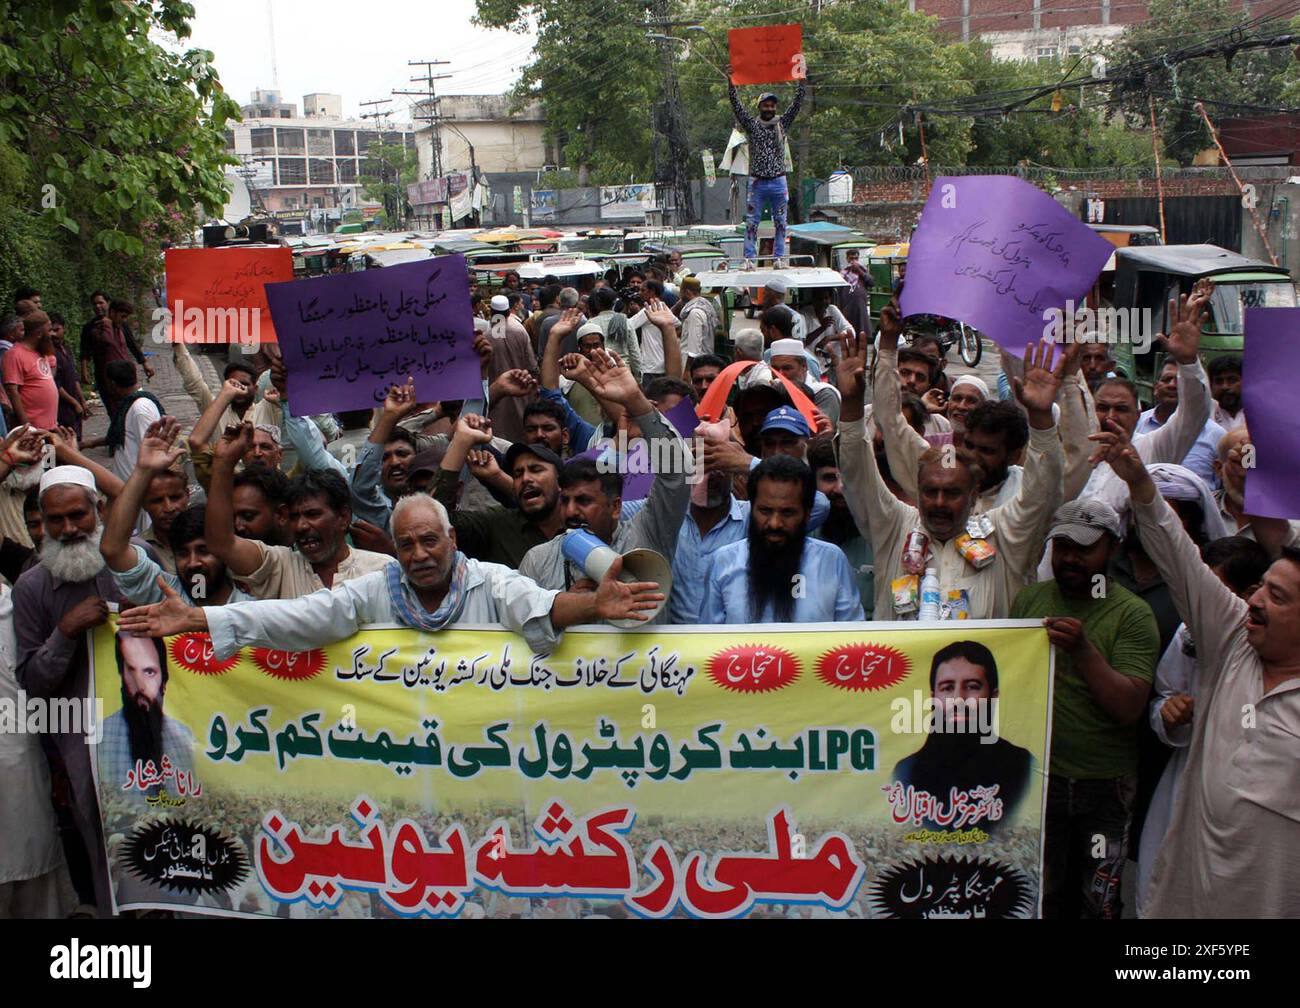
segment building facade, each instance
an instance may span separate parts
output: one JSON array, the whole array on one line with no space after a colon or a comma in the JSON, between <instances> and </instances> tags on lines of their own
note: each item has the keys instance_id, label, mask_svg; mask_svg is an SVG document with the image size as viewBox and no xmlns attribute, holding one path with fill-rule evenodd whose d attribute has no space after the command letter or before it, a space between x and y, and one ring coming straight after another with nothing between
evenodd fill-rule
<instances>
[{"instance_id":1,"label":"building facade","mask_svg":"<svg viewBox=\"0 0 1300 1008\"><path fill-rule=\"evenodd\" d=\"M556 163L547 138L541 103L533 103L518 112L512 112L510 98L505 95L446 95L436 99L436 113L442 121L434 123L418 119L433 114L427 101L417 105L416 147L421 178L433 177L434 171L433 144L435 134L440 138L441 172L477 170L487 175L541 170Z\"/></svg>"},{"instance_id":2,"label":"building facade","mask_svg":"<svg viewBox=\"0 0 1300 1008\"><path fill-rule=\"evenodd\" d=\"M226 149L242 161L239 173L247 185L255 207L274 215L313 210L334 211L371 205L362 194L361 176L379 174L378 167L367 159L368 148L381 142L415 151L415 133L410 123L395 123L376 128L376 121L341 118L342 97L327 93L315 93L304 96L305 115L300 115L296 104L283 102L278 91L254 91L251 103L243 107L244 120L226 131Z\"/></svg>"}]
</instances>

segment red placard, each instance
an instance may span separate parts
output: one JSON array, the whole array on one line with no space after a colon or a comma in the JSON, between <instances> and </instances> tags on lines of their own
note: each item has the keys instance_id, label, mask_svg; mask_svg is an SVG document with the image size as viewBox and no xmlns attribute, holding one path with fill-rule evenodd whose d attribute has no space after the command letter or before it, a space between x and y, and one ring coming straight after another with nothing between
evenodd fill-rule
<instances>
[{"instance_id":1,"label":"red placard","mask_svg":"<svg viewBox=\"0 0 1300 1008\"><path fill-rule=\"evenodd\" d=\"M805 76L801 24L763 26L730 30L728 35L731 70L731 82L736 85L772 83L800 79Z\"/></svg>"},{"instance_id":2,"label":"red placard","mask_svg":"<svg viewBox=\"0 0 1300 1008\"><path fill-rule=\"evenodd\" d=\"M169 342L258 345L277 341L264 289L265 284L294 280L292 253L289 248L213 248L209 249L172 249L165 253L167 297L172 320Z\"/></svg>"}]
</instances>

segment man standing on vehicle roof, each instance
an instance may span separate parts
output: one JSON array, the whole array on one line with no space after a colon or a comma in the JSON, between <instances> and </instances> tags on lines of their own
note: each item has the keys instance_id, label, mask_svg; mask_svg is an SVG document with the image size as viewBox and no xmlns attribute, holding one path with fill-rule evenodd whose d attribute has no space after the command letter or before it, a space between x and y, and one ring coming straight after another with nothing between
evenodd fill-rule
<instances>
[{"instance_id":1,"label":"man standing on vehicle roof","mask_svg":"<svg viewBox=\"0 0 1300 1008\"><path fill-rule=\"evenodd\" d=\"M801 106L805 93L807 77L800 79L793 102L783 114L777 115L778 97L773 93L766 93L759 98L757 118L742 107L728 67L729 96L735 120L748 139L750 176L746 214L746 226L743 252L746 269L753 269L756 253L758 225L764 208L770 207L775 230L773 254L778 268L782 268L786 250L786 231L788 195L785 154L786 136Z\"/></svg>"}]
</instances>

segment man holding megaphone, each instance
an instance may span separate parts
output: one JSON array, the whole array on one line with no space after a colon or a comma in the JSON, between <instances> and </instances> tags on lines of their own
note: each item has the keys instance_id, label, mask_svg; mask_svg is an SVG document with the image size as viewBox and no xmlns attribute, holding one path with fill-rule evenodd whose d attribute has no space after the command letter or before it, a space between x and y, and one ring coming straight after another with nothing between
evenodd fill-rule
<instances>
[{"instance_id":1,"label":"man holding megaphone","mask_svg":"<svg viewBox=\"0 0 1300 1008\"><path fill-rule=\"evenodd\" d=\"M623 579L658 583L666 596L671 586L670 565L689 502L687 446L641 391L628 367L614 355L602 355L596 370L602 398L620 402L643 437L659 444L647 454L657 467L646 505L628 521L620 521L624 476L619 456L609 453L597 460L584 457L567 462L560 473L560 505L567 533L528 551L518 570L544 588L564 591L591 589L599 582L613 557L623 555ZM666 623L667 609L661 607L651 622Z\"/></svg>"}]
</instances>

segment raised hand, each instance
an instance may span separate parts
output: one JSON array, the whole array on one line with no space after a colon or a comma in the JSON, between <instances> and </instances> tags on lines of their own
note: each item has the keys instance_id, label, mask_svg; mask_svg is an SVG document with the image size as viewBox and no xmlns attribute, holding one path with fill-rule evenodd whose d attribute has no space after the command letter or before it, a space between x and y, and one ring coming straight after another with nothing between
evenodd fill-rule
<instances>
[{"instance_id":1,"label":"raised hand","mask_svg":"<svg viewBox=\"0 0 1300 1008\"><path fill-rule=\"evenodd\" d=\"M834 429L829 417L824 412L814 405L812 408L813 412L814 425L813 436L833 433Z\"/></svg>"},{"instance_id":2,"label":"raised hand","mask_svg":"<svg viewBox=\"0 0 1300 1008\"><path fill-rule=\"evenodd\" d=\"M220 393L220 397L229 402L237 398L247 395L249 391L249 386L244 382L233 377L224 380Z\"/></svg>"},{"instance_id":3,"label":"raised hand","mask_svg":"<svg viewBox=\"0 0 1300 1008\"><path fill-rule=\"evenodd\" d=\"M578 329L583 322L584 318L580 310L575 307L564 309L548 330L548 339L563 339Z\"/></svg>"},{"instance_id":4,"label":"raised hand","mask_svg":"<svg viewBox=\"0 0 1300 1008\"><path fill-rule=\"evenodd\" d=\"M1123 428L1109 418L1102 422L1102 430L1087 437L1097 445L1089 460L1090 464L1095 465L1103 461L1109 464L1112 470L1133 489L1150 480L1145 464Z\"/></svg>"},{"instance_id":5,"label":"raised hand","mask_svg":"<svg viewBox=\"0 0 1300 1008\"><path fill-rule=\"evenodd\" d=\"M278 352L270 355L271 386L279 392L281 399L287 399L287 368L281 355Z\"/></svg>"},{"instance_id":6,"label":"raised hand","mask_svg":"<svg viewBox=\"0 0 1300 1008\"><path fill-rule=\"evenodd\" d=\"M417 407L416 395L413 377L408 376L407 382L403 385L392 384L385 398L382 408L384 412L399 420L414 411Z\"/></svg>"},{"instance_id":7,"label":"raised hand","mask_svg":"<svg viewBox=\"0 0 1300 1008\"><path fill-rule=\"evenodd\" d=\"M493 348L491 339L486 333L476 332L473 348L479 358L481 377L486 378L488 374L493 355Z\"/></svg>"},{"instance_id":8,"label":"raised hand","mask_svg":"<svg viewBox=\"0 0 1300 1008\"><path fill-rule=\"evenodd\" d=\"M708 441L703 446L703 463L706 474L718 471L734 474L748 473L753 458L742 446L732 439L720 442Z\"/></svg>"},{"instance_id":9,"label":"raised hand","mask_svg":"<svg viewBox=\"0 0 1300 1008\"><path fill-rule=\"evenodd\" d=\"M11 467L30 465L38 462L42 459L45 434L26 425L22 425L9 432L0 446L0 457Z\"/></svg>"},{"instance_id":10,"label":"raised hand","mask_svg":"<svg viewBox=\"0 0 1300 1008\"><path fill-rule=\"evenodd\" d=\"M374 524L355 517L349 528L349 532L354 546L364 550L396 556L396 549L392 540L386 532Z\"/></svg>"},{"instance_id":11,"label":"raised hand","mask_svg":"<svg viewBox=\"0 0 1300 1008\"><path fill-rule=\"evenodd\" d=\"M662 300L654 299L646 304L645 309L648 321L660 328L667 326L676 326L678 320L669 307Z\"/></svg>"},{"instance_id":12,"label":"raised hand","mask_svg":"<svg viewBox=\"0 0 1300 1008\"><path fill-rule=\"evenodd\" d=\"M936 386L928 390L922 397L922 403L930 414L941 413L944 411L946 404L946 396L942 389Z\"/></svg>"},{"instance_id":13,"label":"raised hand","mask_svg":"<svg viewBox=\"0 0 1300 1008\"><path fill-rule=\"evenodd\" d=\"M1034 414L1046 414L1049 427L1051 409L1062 381L1065 362L1064 354L1054 367L1055 347L1051 342L1041 341L1026 347L1024 378L1013 378L1014 390L1018 399L1034 420Z\"/></svg>"},{"instance_id":14,"label":"raised hand","mask_svg":"<svg viewBox=\"0 0 1300 1008\"><path fill-rule=\"evenodd\" d=\"M488 444L492 439L491 420L475 414L463 414L458 418L453 431L453 439L469 445Z\"/></svg>"},{"instance_id":15,"label":"raised hand","mask_svg":"<svg viewBox=\"0 0 1300 1008\"><path fill-rule=\"evenodd\" d=\"M188 605L160 574L156 581L164 596L164 601L150 605L125 610L120 614L119 629L137 636L158 637L171 636L183 632L206 629L206 617L201 608Z\"/></svg>"},{"instance_id":16,"label":"raised hand","mask_svg":"<svg viewBox=\"0 0 1300 1008\"><path fill-rule=\"evenodd\" d=\"M878 327L880 350L894 350L898 347L903 328L900 314L898 309L892 302L882 308Z\"/></svg>"},{"instance_id":17,"label":"raised hand","mask_svg":"<svg viewBox=\"0 0 1300 1008\"><path fill-rule=\"evenodd\" d=\"M614 352L598 348L593 351L590 360L590 367L592 390L598 396L621 404L630 409L628 403L634 401L639 397L643 397L639 386L631 371ZM640 411L636 410L632 415L640 415Z\"/></svg>"},{"instance_id":18,"label":"raised hand","mask_svg":"<svg viewBox=\"0 0 1300 1008\"><path fill-rule=\"evenodd\" d=\"M843 339L843 354L835 364L835 381L841 393L844 407L850 407L856 403L858 411L865 395L865 383L867 347L871 341L865 332L855 336L851 333L846 333ZM848 419L858 419L859 415L853 415Z\"/></svg>"},{"instance_id":19,"label":"raised hand","mask_svg":"<svg viewBox=\"0 0 1300 1008\"><path fill-rule=\"evenodd\" d=\"M485 482L501 475L502 471L493 452L483 449L475 449L470 451L467 457L467 464L471 474L481 482Z\"/></svg>"},{"instance_id":20,"label":"raised hand","mask_svg":"<svg viewBox=\"0 0 1300 1008\"><path fill-rule=\"evenodd\" d=\"M623 582L617 579L622 570L622 558L618 557L611 565L597 588L595 601L597 618L604 622L631 619L643 622L653 617L654 612L666 598L656 582Z\"/></svg>"},{"instance_id":21,"label":"raised hand","mask_svg":"<svg viewBox=\"0 0 1300 1008\"><path fill-rule=\"evenodd\" d=\"M141 441L136 464L139 469L150 472L161 472L172 468L184 453L185 449L175 444L181 430L179 422L173 416L165 416L150 424L145 436Z\"/></svg>"},{"instance_id":22,"label":"raised hand","mask_svg":"<svg viewBox=\"0 0 1300 1008\"><path fill-rule=\"evenodd\" d=\"M1209 302L1214 290L1214 284L1206 278L1197 282L1190 295L1182 295L1169 301L1167 315L1174 323L1166 340L1167 349L1179 364L1194 363L1197 358L1203 326L1209 314Z\"/></svg>"},{"instance_id":23,"label":"raised hand","mask_svg":"<svg viewBox=\"0 0 1300 1008\"><path fill-rule=\"evenodd\" d=\"M521 397L530 395L538 389L538 382L531 372L525 369L517 368L504 371L493 383L493 388L499 394L515 397Z\"/></svg>"},{"instance_id":24,"label":"raised hand","mask_svg":"<svg viewBox=\"0 0 1300 1008\"><path fill-rule=\"evenodd\" d=\"M244 457L253 444L253 427L251 421L245 421L239 424L232 424L227 427L213 449L214 460L228 463L232 466Z\"/></svg>"},{"instance_id":25,"label":"raised hand","mask_svg":"<svg viewBox=\"0 0 1300 1008\"><path fill-rule=\"evenodd\" d=\"M588 360L584 355L577 353L563 355L559 362L560 373L565 378L585 385L591 380L591 371Z\"/></svg>"}]
</instances>

